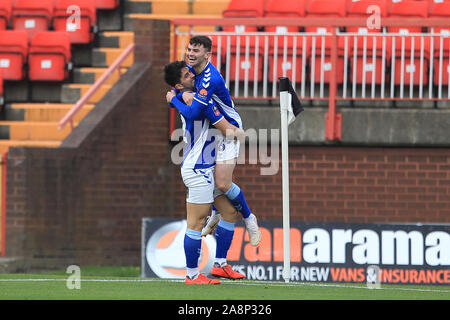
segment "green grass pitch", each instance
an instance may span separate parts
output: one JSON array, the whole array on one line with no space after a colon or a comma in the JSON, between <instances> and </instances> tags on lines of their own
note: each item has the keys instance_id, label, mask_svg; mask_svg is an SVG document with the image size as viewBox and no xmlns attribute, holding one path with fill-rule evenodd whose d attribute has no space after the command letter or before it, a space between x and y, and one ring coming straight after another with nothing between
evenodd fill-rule
<instances>
[{"instance_id":1,"label":"green grass pitch","mask_svg":"<svg viewBox=\"0 0 450 320\"><path fill-rule=\"evenodd\" d=\"M450 286L417 286L383 285L378 289L369 289L366 285L356 284L306 283L292 282L288 283L271 281L225 280L220 285L210 286L189 286L184 284L183 280L170 280L151 278L140 278L138 268L128 269L114 268L81 268L81 280L79 289L68 289L67 282L70 275L63 272L32 274L0 274L0 300L27 300L31 299L48 300L450 300Z\"/></svg>"}]
</instances>

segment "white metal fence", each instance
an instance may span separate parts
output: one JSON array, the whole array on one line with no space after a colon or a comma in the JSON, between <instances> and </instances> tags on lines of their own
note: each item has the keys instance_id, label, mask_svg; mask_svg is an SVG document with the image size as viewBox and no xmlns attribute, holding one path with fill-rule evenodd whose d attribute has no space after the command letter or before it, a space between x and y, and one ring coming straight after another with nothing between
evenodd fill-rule
<instances>
[{"instance_id":1,"label":"white metal fence","mask_svg":"<svg viewBox=\"0 0 450 320\"><path fill-rule=\"evenodd\" d=\"M250 99L274 99L278 96L277 77L286 76L290 78L299 96L305 99L327 99L332 67L336 69L336 79L338 87L337 99L414 100L450 100L450 29L441 28L437 31L430 27L430 32L411 33L405 28L399 28L397 32L388 32L385 27L381 32L370 32L365 28L353 28L352 32L336 30L337 44L337 53L336 66L332 64L331 49L332 34L329 28L315 28L315 32L288 32L286 27L278 27L272 32L263 32L259 31L245 32L245 26L235 26L234 31L197 32L192 30L188 32L176 28L177 58L183 59L188 41L191 36L200 34L210 36L213 41L213 53L212 62L222 74L233 96L237 98Z\"/></svg>"}]
</instances>

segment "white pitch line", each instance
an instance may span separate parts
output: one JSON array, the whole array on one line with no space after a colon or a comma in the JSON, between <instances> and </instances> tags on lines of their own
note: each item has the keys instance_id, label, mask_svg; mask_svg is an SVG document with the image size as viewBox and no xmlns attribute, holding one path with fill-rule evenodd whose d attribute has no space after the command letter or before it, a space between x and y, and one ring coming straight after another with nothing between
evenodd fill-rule
<instances>
[{"instance_id":1,"label":"white pitch line","mask_svg":"<svg viewBox=\"0 0 450 320\"><path fill-rule=\"evenodd\" d=\"M391 290L406 291L431 292L450 293L450 290L432 289L406 288L385 287L381 286L380 288L374 289L364 286L337 284L314 283L298 282L285 283L273 281L262 281L240 280L221 280L222 283L227 285L231 284L234 285L257 286L289 287L309 286L322 287L347 288L373 290ZM168 282L183 283L184 279L80 279L81 282ZM0 279L0 282L38 282L67 281L67 279L41 278L19 279Z\"/></svg>"},{"instance_id":2,"label":"white pitch line","mask_svg":"<svg viewBox=\"0 0 450 320\"><path fill-rule=\"evenodd\" d=\"M155 282L159 281L160 282L164 281L169 282L184 282L184 280L180 279L125 279L85 279L81 278L80 281L83 282ZM58 281L62 281L66 282L67 280L68 279L41 278L31 278L27 279L0 279L0 282L45 282Z\"/></svg>"},{"instance_id":3,"label":"white pitch line","mask_svg":"<svg viewBox=\"0 0 450 320\"><path fill-rule=\"evenodd\" d=\"M431 292L437 292L450 293L450 290L430 289L408 288L383 287L381 287L378 289L373 289L366 286L356 286L340 284L335 284L313 283L307 283L303 282L295 283L265 282L258 283L254 282L235 281L231 280L223 280L222 283L227 284L234 284L232 283L247 285L265 285L269 284L271 286L277 286L281 287L284 286L288 287L299 286L309 286L324 287L347 288L359 289L376 290L395 290L408 291Z\"/></svg>"}]
</instances>

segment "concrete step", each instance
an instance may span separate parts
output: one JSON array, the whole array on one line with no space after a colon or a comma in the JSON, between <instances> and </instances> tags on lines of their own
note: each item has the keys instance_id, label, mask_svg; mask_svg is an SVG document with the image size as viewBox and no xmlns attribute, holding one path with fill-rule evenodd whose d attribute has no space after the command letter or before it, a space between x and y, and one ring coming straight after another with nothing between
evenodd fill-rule
<instances>
[{"instance_id":1,"label":"concrete step","mask_svg":"<svg viewBox=\"0 0 450 320\"><path fill-rule=\"evenodd\" d=\"M40 122L10 121L0 121L0 139L7 140L34 141L40 140L41 141L63 141L71 131L70 126L66 126L63 130L58 130L58 122ZM77 126L77 123L73 124ZM55 142L55 146L57 146Z\"/></svg>"},{"instance_id":2,"label":"concrete step","mask_svg":"<svg viewBox=\"0 0 450 320\"><path fill-rule=\"evenodd\" d=\"M92 85L90 84L70 83L72 84L65 84L62 89L61 96L61 103L76 103L79 99L85 95ZM104 84L99 89L90 99L87 103L95 104L99 102L107 92L111 89L112 85Z\"/></svg>"},{"instance_id":3,"label":"concrete step","mask_svg":"<svg viewBox=\"0 0 450 320\"><path fill-rule=\"evenodd\" d=\"M61 120L70 110L75 104L46 103L13 103L5 106L5 121L17 121L40 122L56 122ZM94 104L87 104L75 115L74 122L79 122L94 108Z\"/></svg>"},{"instance_id":4,"label":"concrete step","mask_svg":"<svg viewBox=\"0 0 450 320\"><path fill-rule=\"evenodd\" d=\"M151 0L126 0L124 3L124 12L125 14L136 13L149 13L151 12L152 2Z\"/></svg>"},{"instance_id":5,"label":"concrete step","mask_svg":"<svg viewBox=\"0 0 450 320\"><path fill-rule=\"evenodd\" d=\"M96 82L107 70L106 66L105 68L77 68L73 70L73 79L74 83L87 84L92 84ZM120 77L119 73L120 72L116 71L106 80L105 84L114 85ZM120 68L122 75L129 69L127 68Z\"/></svg>"},{"instance_id":6,"label":"concrete step","mask_svg":"<svg viewBox=\"0 0 450 320\"><path fill-rule=\"evenodd\" d=\"M121 55L125 48L94 48L92 52L92 67L107 67L113 64L114 61ZM134 62L134 54L130 54L126 60L123 63L121 67L130 67Z\"/></svg>"},{"instance_id":7,"label":"concrete step","mask_svg":"<svg viewBox=\"0 0 450 320\"><path fill-rule=\"evenodd\" d=\"M71 61L73 65L73 67L90 67L92 64L92 51L94 48L94 43L90 43L90 44L83 45L75 44L71 46L72 59Z\"/></svg>"},{"instance_id":8,"label":"concrete step","mask_svg":"<svg viewBox=\"0 0 450 320\"><path fill-rule=\"evenodd\" d=\"M4 95L5 103L22 102L27 102L31 101L38 102L59 102L61 94L61 88L64 82L46 82L22 80L20 81L4 81Z\"/></svg>"},{"instance_id":9,"label":"concrete step","mask_svg":"<svg viewBox=\"0 0 450 320\"><path fill-rule=\"evenodd\" d=\"M126 31L106 31L99 34L98 46L102 48L126 48L130 44L134 42L134 32Z\"/></svg>"},{"instance_id":10,"label":"concrete step","mask_svg":"<svg viewBox=\"0 0 450 320\"><path fill-rule=\"evenodd\" d=\"M117 31L123 29L123 19L124 5L121 0L120 6L114 9L97 10L97 25L99 31Z\"/></svg>"},{"instance_id":11,"label":"concrete step","mask_svg":"<svg viewBox=\"0 0 450 320\"><path fill-rule=\"evenodd\" d=\"M61 142L62 141L56 141L50 140L52 141L40 140L0 140L0 154L4 154L2 153L9 151L10 146L11 147L37 147L52 148L56 148L60 146Z\"/></svg>"}]
</instances>

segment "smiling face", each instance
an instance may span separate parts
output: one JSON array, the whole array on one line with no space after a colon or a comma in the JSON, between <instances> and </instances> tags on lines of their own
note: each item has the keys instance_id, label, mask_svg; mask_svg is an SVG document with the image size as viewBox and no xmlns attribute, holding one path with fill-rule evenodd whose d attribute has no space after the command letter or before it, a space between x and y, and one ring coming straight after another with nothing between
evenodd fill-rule
<instances>
[{"instance_id":1,"label":"smiling face","mask_svg":"<svg viewBox=\"0 0 450 320\"><path fill-rule=\"evenodd\" d=\"M175 87L180 90L185 91L192 91L194 90L195 82L195 77L193 73L186 67L183 67L181 71L180 83L178 83Z\"/></svg>"},{"instance_id":2,"label":"smiling face","mask_svg":"<svg viewBox=\"0 0 450 320\"><path fill-rule=\"evenodd\" d=\"M193 67L196 72L199 73L201 72L209 61L211 54L203 45L199 44L190 44L189 42L187 49L186 55L188 64Z\"/></svg>"}]
</instances>

